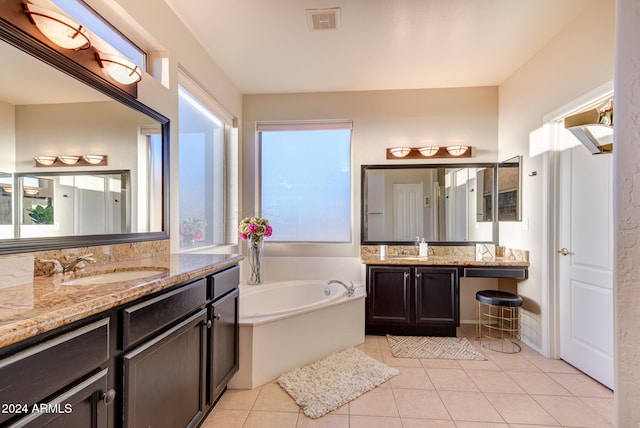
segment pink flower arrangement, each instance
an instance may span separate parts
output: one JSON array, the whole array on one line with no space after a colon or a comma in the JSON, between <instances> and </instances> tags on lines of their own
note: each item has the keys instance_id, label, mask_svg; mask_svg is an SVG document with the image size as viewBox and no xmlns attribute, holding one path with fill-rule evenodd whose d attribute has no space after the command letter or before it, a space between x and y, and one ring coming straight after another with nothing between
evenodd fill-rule
<instances>
[{"instance_id":1,"label":"pink flower arrangement","mask_svg":"<svg viewBox=\"0 0 640 428\"><path fill-rule=\"evenodd\" d=\"M272 234L272 227L268 224L268 220L263 218L257 217L245 217L240 223L238 229L238 233L240 238L244 240L248 240L251 235L258 237L270 237Z\"/></svg>"}]
</instances>

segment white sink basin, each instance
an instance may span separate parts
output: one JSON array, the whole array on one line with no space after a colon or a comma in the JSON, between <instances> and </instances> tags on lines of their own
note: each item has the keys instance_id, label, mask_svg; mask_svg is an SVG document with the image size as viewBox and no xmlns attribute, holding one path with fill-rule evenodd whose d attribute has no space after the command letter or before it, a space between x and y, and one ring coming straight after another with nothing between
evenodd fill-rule
<instances>
[{"instance_id":1,"label":"white sink basin","mask_svg":"<svg viewBox=\"0 0 640 428\"><path fill-rule=\"evenodd\" d=\"M167 272L165 269L159 269L155 270L131 270L101 273L63 280L57 280L58 285L71 286L96 285L127 281L140 279L157 275Z\"/></svg>"}]
</instances>

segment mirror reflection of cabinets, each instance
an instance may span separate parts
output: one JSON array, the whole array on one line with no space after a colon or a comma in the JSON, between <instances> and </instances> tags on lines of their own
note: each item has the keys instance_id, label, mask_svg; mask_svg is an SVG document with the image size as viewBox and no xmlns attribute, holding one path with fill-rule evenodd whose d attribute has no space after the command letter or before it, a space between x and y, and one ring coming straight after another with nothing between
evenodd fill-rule
<instances>
[{"instance_id":1,"label":"mirror reflection of cabinets","mask_svg":"<svg viewBox=\"0 0 640 428\"><path fill-rule=\"evenodd\" d=\"M29 35L0 19L0 55L3 65L0 75L0 148L3 154L0 164L0 223L0 254L17 252L168 238L167 224L168 190L168 119L83 69L56 51L45 47ZM96 167L36 167L33 158L42 155L87 155L92 154L108 155L108 171L96 171ZM120 207L106 205L98 210L106 222L95 223L97 210L90 213L88 201L89 195L101 200L113 191L90 193L83 187L113 184L119 180L126 183L127 190L116 199L128 202ZM84 208L68 205L74 224L62 222L62 213L57 206L71 199L70 194L85 200ZM42 223L36 227L32 221L45 221L52 210L55 222L46 228ZM61 182L72 178L76 182L69 186L75 190L64 193ZM54 189L52 194L46 194L49 185ZM36 190L40 193L27 196L27 192ZM30 217L27 209L36 210ZM31 178L37 182L27 184Z\"/></svg>"},{"instance_id":2,"label":"mirror reflection of cabinets","mask_svg":"<svg viewBox=\"0 0 640 428\"><path fill-rule=\"evenodd\" d=\"M501 172L502 164L487 163L483 164L428 165L420 164L398 165L362 165L361 244L405 244L414 243L417 237L424 238L428 243L450 243L498 242L498 221L508 221L518 218L519 209L511 204L515 195L520 196L520 179L515 180L517 186L512 189L513 173L519 175L518 162L508 164L508 173Z\"/></svg>"}]
</instances>

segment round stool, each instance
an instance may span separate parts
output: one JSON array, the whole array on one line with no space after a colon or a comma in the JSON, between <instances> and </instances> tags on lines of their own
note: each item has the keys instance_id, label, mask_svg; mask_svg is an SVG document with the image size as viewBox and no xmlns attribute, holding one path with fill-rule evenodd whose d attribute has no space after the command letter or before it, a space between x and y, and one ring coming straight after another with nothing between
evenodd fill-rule
<instances>
[{"instance_id":1,"label":"round stool","mask_svg":"<svg viewBox=\"0 0 640 428\"><path fill-rule=\"evenodd\" d=\"M476 336L479 340L481 346L494 351L505 353L516 353L522 351L519 342L519 309L522 305L522 298L514 294L496 290L483 290L476 293L477 306L476 313Z\"/></svg>"}]
</instances>

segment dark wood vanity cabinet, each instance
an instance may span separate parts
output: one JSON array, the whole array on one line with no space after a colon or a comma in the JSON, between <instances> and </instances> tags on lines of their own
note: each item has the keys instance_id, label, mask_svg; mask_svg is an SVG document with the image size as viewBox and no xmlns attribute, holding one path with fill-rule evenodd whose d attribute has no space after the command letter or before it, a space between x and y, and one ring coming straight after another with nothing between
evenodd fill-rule
<instances>
[{"instance_id":1,"label":"dark wood vanity cabinet","mask_svg":"<svg viewBox=\"0 0 640 428\"><path fill-rule=\"evenodd\" d=\"M239 267L234 266L213 274L192 280L100 314L0 350L0 407L0 426L27 427L137 428L150 426L156 428L194 427L199 425L220 396L239 365L239 333L238 320L239 298Z\"/></svg>"},{"instance_id":2,"label":"dark wood vanity cabinet","mask_svg":"<svg viewBox=\"0 0 640 428\"><path fill-rule=\"evenodd\" d=\"M398 334L456 336L456 328L459 324L459 278L458 269L454 267L410 266L384 266L368 265L367 273L366 334Z\"/></svg>"}]
</instances>

